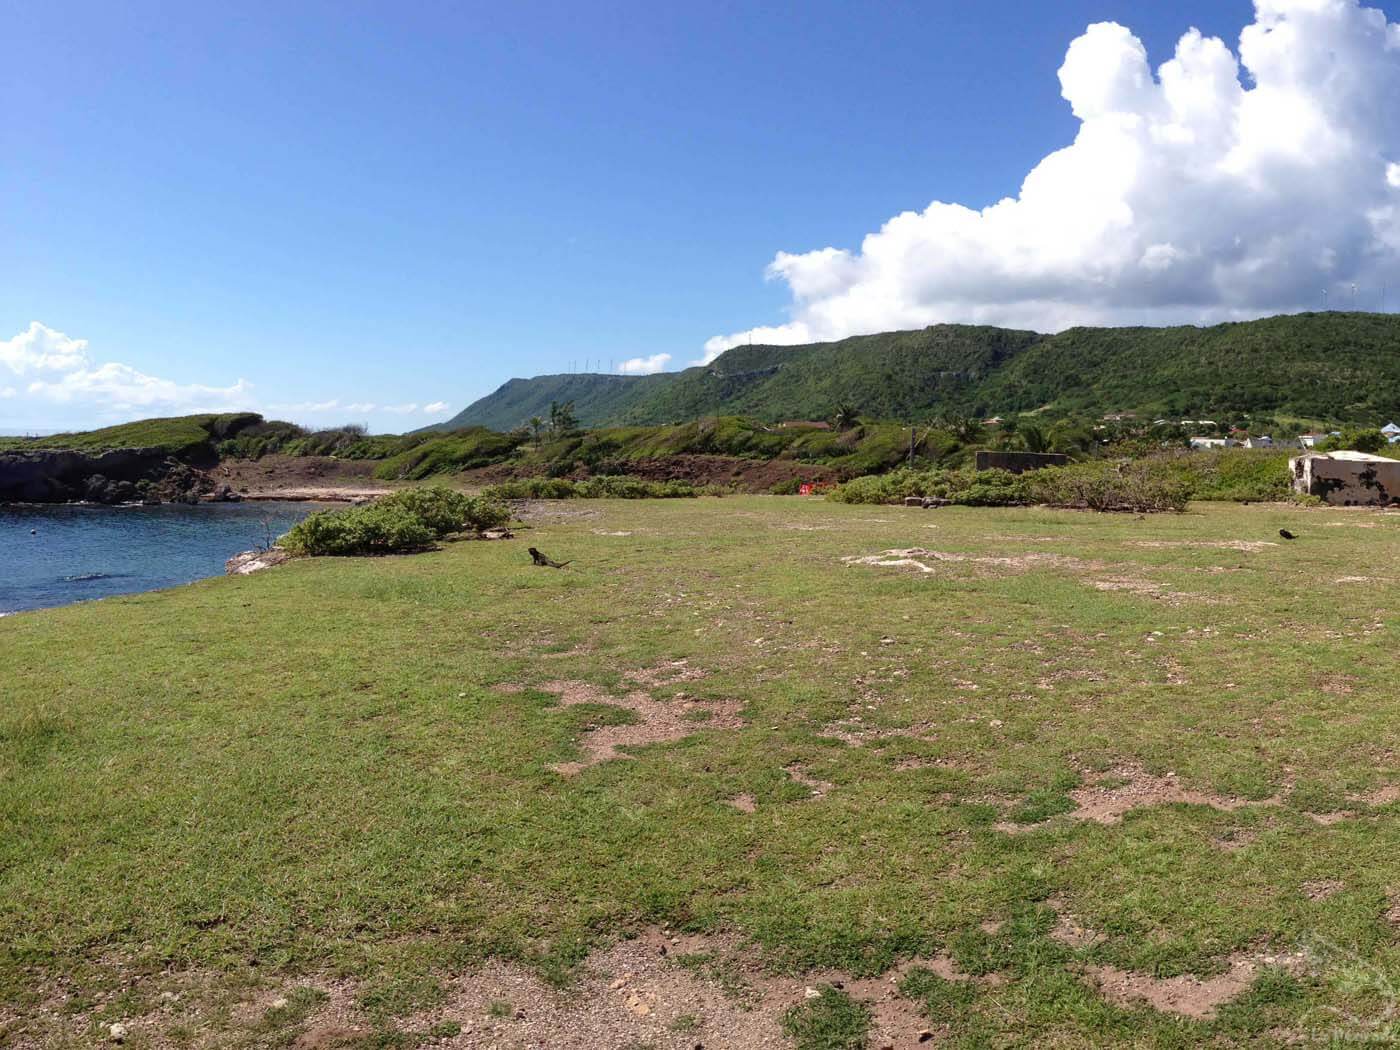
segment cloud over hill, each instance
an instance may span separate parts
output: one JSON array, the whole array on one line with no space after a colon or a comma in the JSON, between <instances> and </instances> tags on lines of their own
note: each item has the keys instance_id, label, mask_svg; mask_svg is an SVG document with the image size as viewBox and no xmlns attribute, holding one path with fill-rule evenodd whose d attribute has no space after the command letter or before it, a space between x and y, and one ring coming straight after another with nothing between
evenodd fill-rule
<instances>
[{"instance_id":1,"label":"cloud over hill","mask_svg":"<svg viewBox=\"0 0 1400 1050\"><path fill-rule=\"evenodd\" d=\"M1070 45L1059 74L1062 94L1081 123L1074 143L1044 158L1026 177L1017 196L979 210L943 201L893 217L854 250L831 247L803 253L779 252L766 272L792 291L790 322L712 338L705 344L705 362L741 342L795 344L955 320L1056 332L1071 325L1219 321L1320 307L1326 290L1331 306L1350 307L1355 283L1358 307L1375 309L1388 282L1393 306L1400 298L1400 26L1356 0L1256 0L1255 21L1242 31L1237 51L1192 29L1181 38L1173 57L1153 72L1139 38L1118 23L1096 23Z\"/></svg>"}]
</instances>

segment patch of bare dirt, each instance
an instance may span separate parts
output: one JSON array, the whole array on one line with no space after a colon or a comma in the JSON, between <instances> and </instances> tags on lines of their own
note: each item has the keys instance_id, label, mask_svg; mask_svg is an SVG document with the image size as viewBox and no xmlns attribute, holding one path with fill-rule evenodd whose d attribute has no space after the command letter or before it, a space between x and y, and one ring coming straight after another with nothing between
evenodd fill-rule
<instances>
[{"instance_id":1,"label":"patch of bare dirt","mask_svg":"<svg viewBox=\"0 0 1400 1050\"><path fill-rule=\"evenodd\" d=\"M1356 676L1342 674L1322 675L1318 680L1318 688L1325 694L1335 696L1346 696L1351 694L1358 681Z\"/></svg>"},{"instance_id":2,"label":"patch of bare dirt","mask_svg":"<svg viewBox=\"0 0 1400 1050\"><path fill-rule=\"evenodd\" d=\"M552 768L563 775L572 776L593 765L632 757L619 749L680 740L702 730L719 728L731 729L740 727L744 723L738 715L743 705L736 701L714 701L680 698L665 702L658 701L645 691L633 691L621 697L614 697L587 683L571 681L545 683L539 689L559 696L561 706L568 707L583 704L597 704L624 708L635 713L639 718L634 724L596 726L585 731L580 743L586 757L581 761L557 764ZM707 716L702 720L694 719L698 713Z\"/></svg>"},{"instance_id":3,"label":"patch of bare dirt","mask_svg":"<svg viewBox=\"0 0 1400 1050\"><path fill-rule=\"evenodd\" d=\"M1244 993L1252 983L1258 971L1257 964L1249 959L1232 959L1228 970L1223 974L1208 978L1185 975L1169 978L1158 978L1124 971L1112 966L1093 966L1089 972L1101 995L1112 1002L1128 1005L1144 1003L1156 1010L1202 1020L1214 1018L1218 1008Z\"/></svg>"},{"instance_id":4,"label":"patch of bare dirt","mask_svg":"<svg viewBox=\"0 0 1400 1050\"><path fill-rule=\"evenodd\" d=\"M782 1015L829 983L870 1006L874 1022L869 1046L908 1050L927 1044L930 1032L915 1003L898 996L898 983L913 967L924 966L951 980L968 980L945 958L908 961L880 978L855 980L838 972L812 973L803 978L768 976L733 937L680 935L652 928L637 938L591 954L577 983L563 991L514 966L497 962L447 980L448 998L439 1005L396 1023L407 1034L460 1026L457 1034L436 1039L433 1046L477 1050L514 1048L582 1050L615 1050L620 1047L645 1046L663 1050L693 1050L697 1047L737 1050L787 1050L791 1045L782 1031ZM330 998L315 1016L306 1036L322 1040L369 1029L356 1012L354 986L328 987Z\"/></svg>"},{"instance_id":5,"label":"patch of bare dirt","mask_svg":"<svg viewBox=\"0 0 1400 1050\"><path fill-rule=\"evenodd\" d=\"M1187 541L1145 540L1143 541L1129 541L1130 546L1148 549L1223 549L1251 553L1258 553L1281 545L1274 541L1252 541L1238 540L1216 541Z\"/></svg>"},{"instance_id":6,"label":"patch of bare dirt","mask_svg":"<svg viewBox=\"0 0 1400 1050\"><path fill-rule=\"evenodd\" d=\"M352 1045L365 1035L364 1031L353 1027L337 1025L324 1025L307 1030L299 1035L292 1044L293 1050L334 1050Z\"/></svg>"},{"instance_id":7,"label":"patch of bare dirt","mask_svg":"<svg viewBox=\"0 0 1400 1050\"><path fill-rule=\"evenodd\" d=\"M1003 570L1007 572L1022 572L1040 568L1062 568L1080 571L1102 568L1102 564L1050 552L1031 552L1015 555L997 556L937 551L919 547L905 549L893 549L870 555L853 555L842 557L843 564L891 568L908 567L930 574L937 571L933 566L938 563L967 564L977 567Z\"/></svg>"},{"instance_id":8,"label":"patch of bare dirt","mask_svg":"<svg viewBox=\"0 0 1400 1050\"><path fill-rule=\"evenodd\" d=\"M935 739L934 727L929 723L921 723L902 728L883 728L867 725L858 715L826 725L818 734L824 738L838 740L852 747L859 747L873 741L902 738L917 740L930 740Z\"/></svg>"},{"instance_id":9,"label":"patch of bare dirt","mask_svg":"<svg viewBox=\"0 0 1400 1050\"><path fill-rule=\"evenodd\" d=\"M1400 890L1390 894L1388 900L1388 907L1383 916L1384 920L1393 927L1400 931Z\"/></svg>"},{"instance_id":10,"label":"patch of bare dirt","mask_svg":"<svg viewBox=\"0 0 1400 1050\"><path fill-rule=\"evenodd\" d=\"M897 761L894 767L897 772L914 771L926 769L954 770L962 768L962 763L949 759L939 759L919 757L909 757Z\"/></svg>"},{"instance_id":11,"label":"patch of bare dirt","mask_svg":"<svg viewBox=\"0 0 1400 1050\"><path fill-rule=\"evenodd\" d=\"M1204 978L1191 975L1161 978L1124 971L1112 966L1089 967L1088 974L1104 998L1125 1005L1145 1004L1156 1010L1201 1020L1213 1019L1219 1008L1246 992L1264 967L1279 966L1290 969L1300 969L1306 959L1300 954L1279 956L1241 953L1226 959L1227 970L1219 975Z\"/></svg>"},{"instance_id":12,"label":"patch of bare dirt","mask_svg":"<svg viewBox=\"0 0 1400 1050\"><path fill-rule=\"evenodd\" d=\"M1050 935L1055 940L1070 947L1081 949L1089 947L1103 940L1103 935L1084 925L1070 913L1066 902L1061 898L1051 898L1047 903L1056 913L1057 921Z\"/></svg>"},{"instance_id":13,"label":"patch of bare dirt","mask_svg":"<svg viewBox=\"0 0 1400 1050\"><path fill-rule=\"evenodd\" d=\"M808 774L801 764L795 763L786 767L785 771L790 780L809 789L814 799L822 798L835 787L833 783L815 778Z\"/></svg>"},{"instance_id":14,"label":"patch of bare dirt","mask_svg":"<svg viewBox=\"0 0 1400 1050\"><path fill-rule=\"evenodd\" d=\"M686 658L661 664L655 667L627 672L624 677L629 681L646 688L660 688L686 682L696 681L706 677L708 673L701 669L690 666Z\"/></svg>"},{"instance_id":15,"label":"patch of bare dirt","mask_svg":"<svg viewBox=\"0 0 1400 1050\"><path fill-rule=\"evenodd\" d=\"M756 799L754 795L747 793L742 793L734 798L726 800L728 805L743 813L753 813L757 811Z\"/></svg>"},{"instance_id":16,"label":"patch of bare dirt","mask_svg":"<svg viewBox=\"0 0 1400 1050\"><path fill-rule=\"evenodd\" d=\"M1371 806L1381 806L1391 804L1400 800L1400 785L1393 784L1383 786L1366 793L1348 795L1349 801L1361 803Z\"/></svg>"},{"instance_id":17,"label":"patch of bare dirt","mask_svg":"<svg viewBox=\"0 0 1400 1050\"><path fill-rule=\"evenodd\" d=\"M1256 840L1258 836L1255 832L1238 830L1212 840L1212 844L1217 848L1229 853L1234 853L1246 848Z\"/></svg>"},{"instance_id":18,"label":"patch of bare dirt","mask_svg":"<svg viewBox=\"0 0 1400 1050\"><path fill-rule=\"evenodd\" d=\"M394 490L392 485L374 478L373 474L378 462L343 460L330 457L301 457L269 455L257 460L224 460L208 472L219 486L225 485L249 499L323 500L330 501L369 498Z\"/></svg>"},{"instance_id":19,"label":"patch of bare dirt","mask_svg":"<svg viewBox=\"0 0 1400 1050\"><path fill-rule=\"evenodd\" d=\"M1328 813L1311 813L1307 815L1317 824L1325 827L1337 824L1351 818L1353 814L1347 811L1339 811Z\"/></svg>"},{"instance_id":20,"label":"patch of bare dirt","mask_svg":"<svg viewBox=\"0 0 1400 1050\"><path fill-rule=\"evenodd\" d=\"M1201 594L1171 591L1159 583L1140 576L1125 575L1101 576L1086 582L1096 590L1110 592L1124 592L1155 599L1174 606L1188 603L1217 604L1217 599Z\"/></svg>"},{"instance_id":21,"label":"patch of bare dirt","mask_svg":"<svg viewBox=\"0 0 1400 1050\"><path fill-rule=\"evenodd\" d=\"M1323 901L1335 895L1344 888L1344 883L1339 880L1330 879L1313 880L1303 884L1302 889L1305 896L1311 901Z\"/></svg>"},{"instance_id":22,"label":"patch of bare dirt","mask_svg":"<svg viewBox=\"0 0 1400 1050\"><path fill-rule=\"evenodd\" d=\"M1232 811L1247 804L1246 800L1213 794L1183 787L1173 773L1157 776L1149 773L1139 764L1128 764L1116 768L1097 783L1073 789L1068 793L1078 807L1069 816L1108 825L1117 823L1130 811L1143 807L1173 803L1204 805L1223 811Z\"/></svg>"}]
</instances>

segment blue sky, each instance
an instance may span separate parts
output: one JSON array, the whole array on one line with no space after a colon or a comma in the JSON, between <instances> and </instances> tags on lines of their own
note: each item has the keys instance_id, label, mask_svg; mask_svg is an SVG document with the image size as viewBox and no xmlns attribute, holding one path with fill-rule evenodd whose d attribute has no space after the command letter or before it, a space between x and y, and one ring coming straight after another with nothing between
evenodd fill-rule
<instances>
[{"instance_id":1,"label":"blue sky","mask_svg":"<svg viewBox=\"0 0 1400 1050\"><path fill-rule=\"evenodd\" d=\"M1155 68L1191 25L1233 47L1254 9L1248 1L790 4L364 3L126 4L10 1L0 17L7 58L0 75L0 340L34 323L87 344L85 354L170 383L225 388L242 378L254 407L317 423L349 418L343 406L376 404L360 416L385 431L424 425L423 405L446 402L445 417L511 377L667 352L676 368L702 355L707 338L788 320L796 293L763 273L777 252L858 246L894 214L940 199L979 208L1011 195L1045 155L1072 142L1080 125L1056 81L1068 45L1091 23L1110 19L1132 28ZM0 403L0 431L77 425L141 411L72 394L65 402L31 396L20 381Z\"/></svg>"}]
</instances>

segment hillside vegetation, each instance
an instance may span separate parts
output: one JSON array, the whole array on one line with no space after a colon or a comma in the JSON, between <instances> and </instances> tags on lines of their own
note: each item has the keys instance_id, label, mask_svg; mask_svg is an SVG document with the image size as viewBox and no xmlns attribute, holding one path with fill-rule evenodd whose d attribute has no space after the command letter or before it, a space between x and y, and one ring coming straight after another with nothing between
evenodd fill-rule
<instances>
[{"instance_id":1,"label":"hillside vegetation","mask_svg":"<svg viewBox=\"0 0 1400 1050\"><path fill-rule=\"evenodd\" d=\"M1400 319L1393 315L1331 312L1294 315L1204 328L1078 328L1051 336L986 327L944 325L796 347L746 346L732 348L707 367L645 377L581 375L515 379L445 423L439 429L478 425L508 430L547 413L552 402L571 400L584 426L676 423L708 415L747 415L766 422L824 418L837 402L850 402L869 418L907 421L951 414L986 415L1040 410L1052 415L1130 410L1164 416L1270 413L1312 419L1377 423L1400 414Z\"/></svg>"},{"instance_id":2,"label":"hillside vegetation","mask_svg":"<svg viewBox=\"0 0 1400 1050\"><path fill-rule=\"evenodd\" d=\"M530 379L511 379L486 399L482 399L445 423L425 430L452 430L475 426L506 431L525 425L532 416L547 417L551 403L573 402L580 422L586 426L593 426L627 417L635 403L672 381L672 375L631 376L582 373L538 376Z\"/></svg>"},{"instance_id":3,"label":"hillside vegetation","mask_svg":"<svg viewBox=\"0 0 1400 1050\"><path fill-rule=\"evenodd\" d=\"M146 419L86 432L65 433L36 438L0 437L0 452L32 450L69 450L93 452L133 448L160 450L171 455L186 457L203 452L212 452L215 443L224 440L245 429L262 423L262 417L254 413L229 413Z\"/></svg>"}]
</instances>

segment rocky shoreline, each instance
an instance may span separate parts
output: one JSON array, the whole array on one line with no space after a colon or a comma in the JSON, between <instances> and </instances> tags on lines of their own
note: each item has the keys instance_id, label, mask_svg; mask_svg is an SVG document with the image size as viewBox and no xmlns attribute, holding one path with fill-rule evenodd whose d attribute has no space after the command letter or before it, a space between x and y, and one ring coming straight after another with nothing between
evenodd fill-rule
<instances>
[{"instance_id":1,"label":"rocky shoreline","mask_svg":"<svg viewBox=\"0 0 1400 1050\"><path fill-rule=\"evenodd\" d=\"M210 498L231 498L231 491L222 491L207 473L170 455L166 450L151 448L127 448L92 453L70 450L24 450L0 454L0 503L93 503L107 505L176 502L191 503Z\"/></svg>"},{"instance_id":2,"label":"rocky shoreline","mask_svg":"<svg viewBox=\"0 0 1400 1050\"><path fill-rule=\"evenodd\" d=\"M160 449L130 448L93 453L65 450L30 450L0 453L0 505L31 504L86 504L110 506L256 501L364 502L391 490L387 487L368 484L361 478L314 477L310 478L261 477L217 463L204 467L185 462Z\"/></svg>"}]
</instances>

